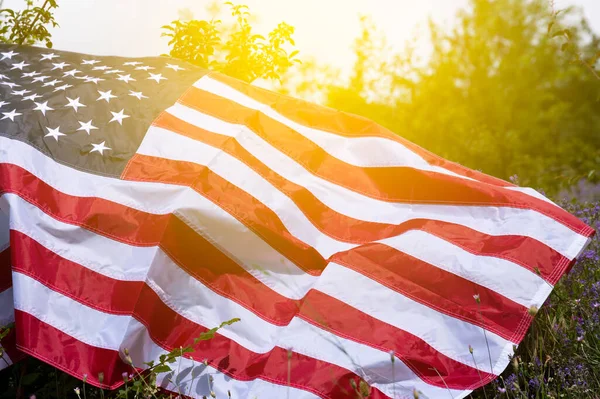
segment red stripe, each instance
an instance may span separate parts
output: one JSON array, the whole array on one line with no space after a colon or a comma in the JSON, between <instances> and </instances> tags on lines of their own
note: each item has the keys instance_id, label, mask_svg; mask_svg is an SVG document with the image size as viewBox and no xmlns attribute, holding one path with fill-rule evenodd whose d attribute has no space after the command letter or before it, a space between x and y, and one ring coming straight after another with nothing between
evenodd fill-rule
<instances>
[{"instance_id":1,"label":"red stripe","mask_svg":"<svg viewBox=\"0 0 600 399\"><path fill-rule=\"evenodd\" d=\"M513 340L522 336L522 330L516 335L514 329L527 310L487 288L463 279L451 273L427 264L386 246L381 246L389 249L383 253L376 250L356 248L342 254L333 257L332 261L337 261L338 256L341 262L400 293L439 311L465 320L494 332L506 339ZM192 228L179 219L173 219L164 235L161 247L180 267L219 294L233 300L274 324L287 325L297 310L298 303L278 294L259 281L244 269L199 235L195 234ZM421 281L428 287L438 285L427 281L429 276L434 276L441 281L451 281L456 285L457 291L445 289L433 296L426 288L416 286L410 280ZM472 295L476 293L492 301L478 309ZM399 268L395 261L406 261L412 259L409 267ZM380 257L384 265L380 265L366 257L365 253L371 256ZM458 300L457 294L472 293ZM505 313L503 306L516 314ZM456 304L466 304L471 300L470 306L464 307ZM353 323L349 320L348 331ZM502 316L494 315L501 312Z\"/></svg>"},{"instance_id":2,"label":"red stripe","mask_svg":"<svg viewBox=\"0 0 600 399\"><path fill-rule=\"evenodd\" d=\"M136 301L144 283L140 281L125 281L111 279L64 258L53 252L25 234L15 230L11 230L11 239L15 255L14 270L40 281L46 285L54 287L55 290L86 304L94 304L93 307L102 311L115 314L130 314L135 305Z\"/></svg>"},{"instance_id":3,"label":"red stripe","mask_svg":"<svg viewBox=\"0 0 600 399\"><path fill-rule=\"evenodd\" d=\"M441 312L473 324L481 326L515 343L520 342L525 332L520 327L525 321L530 324L531 319L525 307L491 290L420 260L383 244L373 243L333 256L332 261L357 271L407 297ZM472 297L479 294L480 305Z\"/></svg>"},{"instance_id":4,"label":"red stripe","mask_svg":"<svg viewBox=\"0 0 600 399\"><path fill-rule=\"evenodd\" d=\"M364 221L352 218L334 211L323 203L308 190L285 179L269 168L247 151L234 138L210 132L185 122L167 113L163 113L153 122L157 126L181 134L222 150L246 164L290 198L316 227L325 234L340 241L362 244L396 236L410 230L417 229L425 231L451 242L474 254L499 257L519 264L539 274L553 285L557 282L559 277L554 271L554 265L569 261L555 250L530 237L509 235L501 236L490 236L458 224L424 219L410 220L398 225ZM135 158L130 162L159 163L159 160L150 158L145 162L143 155ZM194 176L198 176L204 170L193 164L186 164L193 169L189 173ZM178 167L170 175L175 175L184 167ZM171 163L162 165L169 168Z\"/></svg>"},{"instance_id":5,"label":"red stripe","mask_svg":"<svg viewBox=\"0 0 600 399\"><path fill-rule=\"evenodd\" d=\"M500 186L514 186L510 183L468 168L440 157L405 139L397 134L366 118L318 105L253 86L224 75L212 73L209 77L220 81L232 87L238 91L268 106L287 118L302 125L346 137L381 137L400 143L423 158L431 165L439 166L458 174L489 184Z\"/></svg>"},{"instance_id":6,"label":"red stripe","mask_svg":"<svg viewBox=\"0 0 600 399\"><path fill-rule=\"evenodd\" d=\"M0 252L0 292L4 291L12 286L11 266L10 247Z\"/></svg>"},{"instance_id":7,"label":"red stripe","mask_svg":"<svg viewBox=\"0 0 600 399\"><path fill-rule=\"evenodd\" d=\"M150 214L97 197L78 197L65 194L57 190L21 167L12 164L0 163L0 193L11 192L17 194L21 197L55 218L64 222L81 226L96 233L134 245L147 246L157 245L160 240L161 234L171 215L160 215Z\"/></svg>"},{"instance_id":8,"label":"red stripe","mask_svg":"<svg viewBox=\"0 0 600 399\"><path fill-rule=\"evenodd\" d=\"M187 106L231 123L244 124L270 144L302 165L312 173L331 182L370 197L386 201L448 205L465 205L504 206L517 208L532 209L553 218L579 233L590 234L590 229L583 222L555 205L519 192L509 190L496 186L438 173L420 170L408 167L360 167L348 164L332 156L316 144L290 128L266 116L229 100L193 87L185 93L178 101Z\"/></svg>"},{"instance_id":9,"label":"red stripe","mask_svg":"<svg viewBox=\"0 0 600 399\"><path fill-rule=\"evenodd\" d=\"M86 344L27 313L19 310L15 310L16 323L19 327L17 334L17 348L63 371L80 379L87 375L87 383L106 389L114 389L123 384L122 372L132 373L132 369L123 362L116 351L92 346ZM99 372L104 374L104 382L100 383L98 379Z\"/></svg>"},{"instance_id":10,"label":"red stripe","mask_svg":"<svg viewBox=\"0 0 600 399\"><path fill-rule=\"evenodd\" d=\"M19 261L14 266L16 270L33 278L61 293L100 311L121 314L133 314L148 327L151 334L159 337L158 342L171 348L179 346L181 342L174 343L170 340L195 337L203 327L181 317L168 307L143 283L116 280L96 273L58 256L23 234L13 231L11 236ZM327 329L340 336L386 351L393 350L418 375L430 384L442 387L446 384L452 388L463 389L481 381L477 370L449 358L438 352L421 339L376 319L318 291L310 291L302 301L291 301L279 296L274 304L263 294L271 291L261 287L263 292L254 293L250 299L263 306L268 306L281 313L281 308L287 308L286 325L295 314L313 324ZM235 275L225 274L217 279L216 285L229 284L229 290L238 292ZM203 248L199 248L205 254L207 264L217 265L220 270L224 265L215 261ZM62 278L56 278L45 270L52 270ZM205 270L205 264L197 264L197 270ZM123 298L129 297L135 298L135 305ZM37 266L42 259L45 265L44 269ZM493 377L482 372L487 381ZM24 253L34 254L30 257L20 255ZM196 249L197 243L187 243ZM169 338L164 338L166 327ZM283 325L282 320L275 324Z\"/></svg>"},{"instance_id":11,"label":"red stripe","mask_svg":"<svg viewBox=\"0 0 600 399\"><path fill-rule=\"evenodd\" d=\"M296 304L267 288L236 263L200 236L191 228L174 216L158 216L136 211L137 219L142 221L141 229L151 226L162 225L163 229L154 233L162 237L161 248L184 269L220 294L238 302L272 323L280 325L287 324L295 312ZM394 259L404 256L391 248L388 268L378 266L380 259L375 262L340 260L346 265L421 303L453 316L486 328L511 341L518 340L522 335L522 329L514 329L523 313L513 302L484 287L475 285L452 274L415 260L410 269L402 269L405 273L422 268L424 276L434 275L458 282L466 290L457 292L472 292L491 299L492 307L482 306L481 314L468 303L463 307L456 305L470 299L472 294L459 301L453 291L443 291L445 295L432 296L427 289L416 289L415 285L406 279L408 275L399 274L400 282L392 284L393 280L386 273L393 269ZM53 216L66 222L86 226L94 222L92 229L102 233L110 225L103 222L103 213L97 213L94 199L73 197L54 191L48 191L46 195L52 195L46 205L40 207ZM301 260L304 267L312 266L318 275L328 262L318 254ZM282 249L279 243L284 235L277 230L270 230L270 237L276 238L266 241L286 255L286 249L295 247L293 241ZM433 230L448 235L455 234L449 226L442 224L436 227L435 222L424 222L425 230ZM36 187L36 179L18 167L6 169L16 177L20 173L22 178L33 183L27 186ZM121 235L105 234L124 242L131 242L131 228L115 232ZM112 202L108 218L122 212L127 214L127 208ZM362 259L364 249L356 249L348 252L355 259ZM252 203L239 194L240 207ZM90 212L79 214L69 209L86 209ZM221 191L218 185L212 184L216 196ZM405 228L420 227L414 223L408 223ZM503 305L510 312L497 312ZM222 280L222 275L229 275L232 280ZM265 300L257 302L253 299L258 295ZM88 214L98 215L94 218L86 218ZM261 213L263 223L267 214ZM158 218L159 222L152 221L152 217ZM99 201L101 211L105 206ZM230 288L233 281L236 289ZM541 251L537 256L541 256L545 251ZM481 238L474 234L473 239ZM236 187L229 184L228 189ZM273 222L264 226L273 226ZM141 241L139 235L135 241ZM230 195L235 198L235 191ZM220 265L217 270L213 265ZM85 295L92 295L92 290ZM29 256L25 251L23 256Z\"/></svg>"},{"instance_id":12,"label":"red stripe","mask_svg":"<svg viewBox=\"0 0 600 399\"><path fill-rule=\"evenodd\" d=\"M306 306L302 306L298 316L314 325L342 337L369 345L387 352L391 351L410 368L423 380L432 385L443 387L447 386L453 389L474 389L496 379L494 375L483 371L479 372L471 367L446 357L430 346L423 340L372 317L320 291L312 290L307 297ZM323 314L319 309L327 309L327 315ZM352 323L349 334L348 323Z\"/></svg>"},{"instance_id":13,"label":"red stripe","mask_svg":"<svg viewBox=\"0 0 600 399\"><path fill-rule=\"evenodd\" d=\"M359 221L337 213L310 197L304 198L304 193L300 193L298 197L291 197L315 224L324 233L342 241L361 243L397 235L413 229L426 231L450 242L474 254L499 257L521 265L535 272L552 284L556 283L561 276L555 272L556 266L568 261L560 253L534 239L523 236L490 236L457 224L425 219L416 219L397 225ZM157 215L140 211L100 198L71 196L54 189L32 174L16 165L0 164L0 191L15 193L32 203L56 219L68 223L81 226L104 236L129 244L143 246L158 245L164 233L167 224L174 215ZM313 271L319 273L325 262L308 255L308 268L313 265ZM144 164L154 163L154 159L147 159L138 155L132 159L131 175L137 169L142 169L143 165L137 167L133 164L145 159ZM6 280L6 276L10 276L10 271L0 268L0 287ZM0 265L6 262L10 251L6 250L0 253ZM248 226L252 226L241 212L233 215ZM268 242L278 249L276 241ZM176 170L169 174L175 176L180 172ZM123 215L123 224L119 223L120 215ZM288 194L295 195L293 189ZM188 167L195 168L192 163Z\"/></svg>"},{"instance_id":14,"label":"red stripe","mask_svg":"<svg viewBox=\"0 0 600 399\"><path fill-rule=\"evenodd\" d=\"M114 390L123 384L122 372L131 372L131 368L121 361L117 351L97 347L86 344L68 335L25 312L17 311L17 321L33 333L18 335L19 346L25 346L22 350L80 379L87 373L87 382L95 386ZM268 354L247 355L246 351L217 334L213 339L201 342L196 347L196 352L185 354L186 357L202 362L206 359L211 366L237 380L250 381L259 378L280 385L287 385L287 351L281 348ZM291 386L311 391L324 398L335 398L348 397L352 391L349 380L359 381L356 376L344 369L294 353L290 361ZM173 342L178 344L173 347L162 345L163 349L169 351L182 346L187 346L193 338L179 336ZM171 340L173 330L165 324L161 332L160 336ZM388 398L379 391L371 388L371 399ZM216 347L214 356L206 358L204 351ZM104 373L104 382L100 383L97 377L99 373ZM170 322L185 322L176 318L169 318ZM194 333L199 334L207 329L196 329ZM247 363L253 363L252 367L244 368ZM311 386L318 387L311 390Z\"/></svg>"},{"instance_id":15,"label":"red stripe","mask_svg":"<svg viewBox=\"0 0 600 399\"><path fill-rule=\"evenodd\" d=\"M321 255L312 247L298 239L289 232L274 211L252 196L213 172L207 167L187 162L182 162L136 154L130 161L123 177L130 180L159 182L184 185L188 186L229 213L244 224L256 234L305 271L313 275L319 275L326 264Z\"/></svg>"}]
</instances>

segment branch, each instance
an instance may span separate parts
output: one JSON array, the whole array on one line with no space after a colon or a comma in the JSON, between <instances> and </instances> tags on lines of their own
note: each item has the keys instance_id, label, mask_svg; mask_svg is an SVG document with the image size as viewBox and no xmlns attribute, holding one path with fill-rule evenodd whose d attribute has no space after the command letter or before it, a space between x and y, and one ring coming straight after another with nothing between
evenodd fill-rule
<instances>
[{"instance_id":1,"label":"branch","mask_svg":"<svg viewBox=\"0 0 600 399\"><path fill-rule=\"evenodd\" d=\"M41 13L46 7L49 2L49 0L45 0L45 1L42 6L40 11L39 11L29 27L26 33L22 36L21 37L18 43L17 43L19 46L22 45L25 40L30 34L41 15Z\"/></svg>"}]
</instances>

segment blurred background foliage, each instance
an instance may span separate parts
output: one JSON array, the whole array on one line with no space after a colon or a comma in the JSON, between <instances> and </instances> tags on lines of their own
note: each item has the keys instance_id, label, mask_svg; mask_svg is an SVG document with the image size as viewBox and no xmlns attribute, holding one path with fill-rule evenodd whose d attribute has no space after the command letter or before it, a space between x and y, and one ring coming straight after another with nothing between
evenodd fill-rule
<instances>
[{"instance_id":1,"label":"blurred background foliage","mask_svg":"<svg viewBox=\"0 0 600 399\"><path fill-rule=\"evenodd\" d=\"M284 85L284 92L309 98L320 97L325 105L372 119L400 135L443 157L507 180L514 175L519 175L521 185L532 186L554 196L576 184L597 183L600 159L600 83L595 68L600 49L599 39L577 9L556 10L545 0L471 0L468 7L459 13L456 24L449 29L430 22L429 31L432 50L428 60L417 59L410 44L401 53L392 53L375 25L366 17L362 17L362 33L355 41L355 62L350 78L342 82L336 78L339 74L327 67L313 63L290 73L300 73L302 77L289 80L300 83Z\"/></svg>"}]
</instances>

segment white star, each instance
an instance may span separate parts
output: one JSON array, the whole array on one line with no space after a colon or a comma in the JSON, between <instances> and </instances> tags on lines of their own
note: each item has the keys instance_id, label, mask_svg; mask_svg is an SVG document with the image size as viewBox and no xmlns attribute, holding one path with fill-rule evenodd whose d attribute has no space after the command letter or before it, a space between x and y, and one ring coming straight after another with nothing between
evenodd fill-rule
<instances>
[{"instance_id":1,"label":"white star","mask_svg":"<svg viewBox=\"0 0 600 399\"><path fill-rule=\"evenodd\" d=\"M125 62L123 65L135 66L143 63L141 62L135 61L131 61L129 62Z\"/></svg>"},{"instance_id":2,"label":"white star","mask_svg":"<svg viewBox=\"0 0 600 399\"><path fill-rule=\"evenodd\" d=\"M138 66L140 67L136 67L135 70L142 70L147 71L151 69L155 69L154 67L148 66Z\"/></svg>"},{"instance_id":3,"label":"white star","mask_svg":"<svg viewBox=\"0 0 600 399\"><path fill-rule=\"evenodd\" d=\"M16 91L12 91L11 94L21 96L23 96L28 93L32 91L24 89L22 90Z\"/></svg>"},{"instance_id":4,"label":"white star","mask_svg":"<svg viewBox=\"0 0 600 399\"><path fill-rule=\"evenodd\" d=\"M7 82L3 82L5 81L1 82L0 83L1 84L8 86L12 89L14 87L21 87L21 86L15 83Z\"/></svg>"},{"instance_id":5,"label":"white star","mask_svg":"<svg viewBox=\"0 0 600 399\"><path fill-rule=\"evenodd\" d=\"M42 56L41 61L46 60L52 60L54 58L60 57L59 56L53 53L48 53L50 54L42 54Z\"/></svg>"},{"instance_id":6,"label":"white star","mask_svg":"<svg viewBox=\"0 0 600 399\"><path fill-rule=\"evenodd\" d=\"M82 65L95 65L93 64L100 62L96 60L82 60Z\"/></svg>"},{"instance_id":7,"label":"white star","mask_svg":"<svg viewBox=\"0 0 600 399\"><path fill-rule=\"evenodd\" d=\"M30 65L31 64L28 64L23 61L22 62L13 64L11 70L17 69L22 70L23 70L23 68Z\"/></svg>"},{"instance_id":8,"label":"white star","mask_svg":"<svg viewBox=\"0 0 600 399\"><path fill-rule=\"evenodd\" d=\"M61 136L65 136L65 134L59 131L60 125L58 128L52 129L48 127L45 128L49 131L48 132L44 137L53 137L58 143L58 138Z\"/></svg>"},{"instance_id":9,"label":"white star","mask_svg":"<svg viewBox=\"0 0 600 399\"><path fill-rule=\"evenodd\" d=\"M105 79L100 78L96 77L89 77L85 79L85 82L92 82L96 84L100 81L104 81Z\"/></svg>"},{"instance_id":10,"label":"white star","mask_svg":"<svg viewBox=\"0 0 600 399\"><path fill-rule=\"evenodd\" d=\"M66 66L71 65L64 62L60 62L62 63L53 63L54 68L51 69L53 70L58 69L62 69L61 70Z\"/></svg>"},{"instance_id":11,"label":"white star","mask_svg":"<svg viewBox=\"0 0 600 399\"><path fill-rule=\"evenodd\" d=\"M69 84L65 84L60 86L59 86L54 89L54 92L59 91L63 91L67 89L68 88L73 87L73 86Z\"/></svg>"},{"instance_id":12,"label":"white star","mask_svg":"<svg viewBox=\"0 0 600 399\"><path fill-rule=\"evenodd\" d=\"M120 73L124 72L124 71L117 69L111 69L113 70L108 70L103 73L107 74Z\"/></svg>"},{"instance_id":13,"label":"white star","mask_svg":"<svg viewBox=\"0 0 600 399\"><path fill-rule=\"evenodd\" d=\"M80 72L82 72L76 69L74 69L69 71L64 72L63 77L70 76L75 77L75 74Z\"/></svg>"},{"instance_id":14,"label":"white star","mask_svg":"<svg viewBox=\"0 0 600 399\"><path fill-rule=\"evenodd\" d=\"M85 80L90 79L91 77L87 75L79 77L77 77L75 76L76 79Z\"/></svg>"},{"instance_id":15,"label":"white star","mask_svg":"<svg viewBox=\"0 0 600 399\"><path fill-rule=\"evenodd\" d=\"M176 72L180 70L185 70L185 69L180 67L180 66L172 64L167 63L166 67L169 68L170 68L176 71Z\"/></svg>"},{"instance_id":16,"label":"white star","mask_svg":"<svg viewBox=\"0 0 600 399\"><path fill-rule=\"evenodd\" d=\"M53 86L58 83L62 83L62 81L54 79L54 80L47 82L43 84L44 87L49 86Z\"/></svg>"},{"instance_id":17,"label":"white star","mask_svg":"<svg viewBox=\"0 0 600 399\"><path fill-rule=\"evenodd\" d=\"M156 81L158 83L160 83L160 80L166 80L167 78L162 77L162 74L157 74L149 73L150 75L150 77L146 79L152 79Z\"/></svg>"},{"instance_id":18,"label":"white star","mask_svg":"<svg viewBox=\"0 0 600 399\"><path fill-rule=\"evenodd\" d=\"M111 67L109 66L96 66L98 67L93 67L93 70L100 70L105 71L103 70L111 69Z\"/></svg>"},{"instance_id":19,"label":"white star","mask_svg":"<svg viewBox=\"0 0 600 399\"><path fill-rule=\"evenodd\" d=\"M34 77L40 75L41 73L34 71L33 72L25 73L22 74L23 77Z\"/></svg>"},{"instance_id":20,"label":"white star","mask_svg":"<svg viewBox=\"0 0 600 399\"><path fill-rule=\"evenodd\" d=\"M110 111L113 116L113 117L109 122L117 121L121 126L122 124L122 120L129 117L129 115L125 115L124 113L124 109L122 109L119 113Z\"/></svg>"},{"instance_id":21,"label":"white star","mask_svg":"<svg viewBox=\"0 0 600 399\"><path fill-rule=\"evenodd\" d=\"M48 106L47 103L49 101L47 101L43 103L33 102L37 105L36 106L33 110L40 110L45 117L45 115L46 111L53 110L55 110L54 109Z\"/></svg>"},{"instance_id":22,"label":"white star","mask_svg":"<svg viewBox=\"0 0 600 399\"><path fill-rule=\"evenodd\" d=\"M38 82L39 81L43 82L44 80L49 78L49 76L36 76L38 77L34 77L34 80L33 78L32 83Z\"/></svg>"},{"instance_id":23,"label":"white star","mask_svg":"<svg viewBox=\"0 0 600 399\"><path fill-rule=\"evenodd\" d=\"M90 153L98 151L102 156L104 150L110 150L111 148L105 146L105 141L102 142L98 144L96 144L91 143L91 144L93 147L93 148L90 152Z\"/></svg>"},{"instance_id":24,"label":"white star","mask_svg":"<svg viewBox=\"0 0 600 399\"><path fill-rule=\"evenodd\" d=\"M79 102L79 97L75 99L72 99L68 97L66 97L69 102L69 103L64 106L67 107L73 107L76 113L78 109L80 107L85 107L85 105Z\"/></svg>"},{"instance_id":25,"label":"white star","mask_svg":"<svg viewBox=\"0 0 600 399\"><path fill-rule=\"evenodd\" d=\"M9 103L4 101L0 101L0 108L7 104L9 104Z\"/></svg>"},{"instance_id":26,"label":"white star","mask_svg":"<svg viewBox=\"0 0 600 399\"><path fill-rule=\"evenodd\" d=\"M7 58L10 59L12 59L12 56L17 55L19 54L15 52L13 52L12 50L8 52L4 52L0 53L3 57L0 60L3 60Z\"/></svg>"},{"instance_id":27,"label":"white star","mask_svg":"<svg viewBox=\"0 0 600 399\"><path fill-rule=\"evenodd\" d=\"M34 101L35 103L35 99L38 98L42 97L43 96L34 93L34 94L27 96L23 98L23 101L28 100Z\"/></svg>"},{"instance_id":28,"label":"white star","mask_svg":"<svg viewBox=\"0 0 600 399\"><path fill-rule=\"evenodd\" d=\"M0 75L0 79L7 79L7 77L5 75L1 74Z\"/></svg>"},{"instance_id":29,"label":"white star","mask_svg":"<svg viewBox=\"0 0 600 399\"><path fill-rule=\"evenodd\" d=\"M100 92L100 97L97 98L97 101L104 99L105 100L109 103L111 98L116 98L117 96L111 94L112 89L105 92L98 90L99 94Z\"/></svg>"},{"instance_id":30,"label":"white star","mask_svg":"<svg viewBox=\"0 0 600 399\"><path fill-rule=\"evenodd\" d=\"M3 112L3 116L4 115L1 119L2 120L8 118L12 121L14 122L14 117L17 116L22 115L22 113L17 113L15 108L13 111L9 112Z\"/></svg>"},{"instance_id":31,"label":"white star","mask_svg":"<svg viewBox=\"0 0 600 399\"><path fill-rule=\"evenodd\" d=\"M130 74L124 75L120 75L119 73L117 80L124 81L126 83L128 83L130 81L134 81L137 79L135 79L130 76Z\"/></svg>"},{"instance_id":32,"label":"white star","mask_svg":"<svg viewBox=\"0 0 600 399\"><path fill-rule=\"evenodd\" d=\"M143 92L137 92L130 90L130 94L128 95L136 97L141 100L143 98L149 98L141 93Z\"/></svg>"},{"instance_id":33,"label":"white star","mask_svg":"<svg viewBox=\"0 0 600 399\"><path fill-rule=\"evenodd\" d=\"M92 125L92 120L89 121L85 123L80 121L79 122L81 126L81 127L76 130L80 131L78 130L82 130L86 131L87 134L90 135L90 130L94 130L98 129L98 128Z\"/></svg>"}]
</instances>

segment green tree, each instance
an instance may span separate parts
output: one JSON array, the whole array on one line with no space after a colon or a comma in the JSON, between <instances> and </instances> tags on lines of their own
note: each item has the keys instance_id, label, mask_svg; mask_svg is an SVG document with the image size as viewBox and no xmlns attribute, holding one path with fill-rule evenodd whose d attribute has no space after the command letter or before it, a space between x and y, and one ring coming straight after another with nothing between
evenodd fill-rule
<instances>
[{"instance_id":1,"label":"green tree","mask_svg":"<svg viewBox=\"0 0 600 399\"><path fill-rule=\"evenodd\" d=\"M33 0L25 0L26 6L23 10L17 11L10 9L0 9L0 42L5 43L12 43L20 45L33 45L39 43L44 43L48 48L52 47L51 35L47 28L49 26L55 27L58 26L55 20L53 13L58 6L56 0L45 0L41 6Z\"/></svg>"},{"instance_id":2,"label":"green tree","mask_svg":"<svg viewBox=\"0 0 600 399\"><path fill-rule=\"evenodd\" d=\"M378 122L406 138L446 158L504 179L517 174L522 184L543 188L552 194L583 176L592 177L600 162L600 136L596 133L600 122L600 84L590 70L600 47L599 40L575 9L568 9L558 15L543 0L471 0L467 9L459 12L454 26L449 30L430 22L432 56L424 63L416 63L411 49L390 57L388 47L378 39L376 30L367 20L363 20L363 33L357 38L355 50L356 60L350 80L342 84L334 82L326 89L326 104L332 107L362 115ZM568 34L568 45L560 38Z\"/></svg>"},{"instance_id":3,"label":"green tree","mask_svg":"<svg viewBox=\"0 0 600 399\"><path fill-rule=\"evenodd\" d=\"M297 60L298 51L292 51L288 54L289 47L295 45L293 38L294 27L282 22L268 34L268 38L255 33L250 22L251 15L246 5L236 5L226 2L231 11L231 15L234 19L233 24L224 26L220 20L175 20L171 24L163 26L163 36L169 37L170 56L188 61L201 67L215 70L244 81L251 82L257 79L279 80L282 76Z\"/></svg>"}]
</instances>

